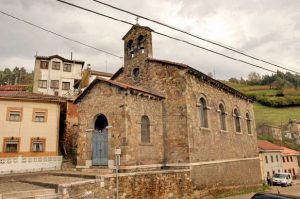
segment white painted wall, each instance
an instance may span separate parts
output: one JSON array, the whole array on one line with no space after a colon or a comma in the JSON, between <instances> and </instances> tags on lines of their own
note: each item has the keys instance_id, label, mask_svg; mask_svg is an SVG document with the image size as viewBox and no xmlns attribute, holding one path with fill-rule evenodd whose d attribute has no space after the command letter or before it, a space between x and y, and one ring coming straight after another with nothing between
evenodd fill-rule
<instances>
[{"instance_id":1,"label":"white painted wall","mask_svg":"<svg viewBox=\"0 0 300 199\"><path fill-rule=\"evenodd\" d=\"M280 172L284 171L283 170L282 160L280 151L272 151L268 152L264 151L260 151L260 156L262 164L261 163L262 167L263 175L263 179L266 179L267 177L267 172L269 172L271 178L273 175L273 171L275 171L275 173ZM268 164L265 159L266 155L268 158ZM271 160L271 156L273 156L273 163ZM276 156L278 157L278 161L277 162Z\"/></svg>"},{"instance_id":2,"label":"white painted wall","mask_svg":"<svg viewBox=\"0 0 300 199\"><path fill-rule=\"evenodd\" d=\"M71 63L71 68L71 72L64 72L63 69L63 65L64 63L61 59L57 58L51 58L49 62L48 69L40 69L40 61L43 61L41 60L36 60L35 65L35 69L34 74L35 72L34 85L34 92L39 93L47 94L50 95L54 95L55 91L58 91L59 95L59 96L63 96L67 93L70 91L68 91L62 90L62 82L70 82L70 86L71 90L73 89L74 85L74 80L77 79L81 79L82 66L81 64ZM51 80L59 80L59 89L57 89L53 90L50 86L51 84ZM42 88L38 88L38 80L47 80L47 87L46 89ZM55 62L60 62L60 70L53 70L52 68L52 64L55 60ZM64 62L66 63L70 63L71 62Z\"/></svg>"}]
</instances>

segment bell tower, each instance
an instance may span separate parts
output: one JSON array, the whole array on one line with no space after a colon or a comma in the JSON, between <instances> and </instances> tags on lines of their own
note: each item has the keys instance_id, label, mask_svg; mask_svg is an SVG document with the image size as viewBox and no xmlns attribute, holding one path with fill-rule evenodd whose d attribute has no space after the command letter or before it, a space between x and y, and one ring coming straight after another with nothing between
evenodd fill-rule
<instances>
[{"instance_id":1,"label":"bell tower","mask_svg":"<svg viewBox=\"0 0 300 199\"><path fill-rule=\"evenodd\" d=\"M148 57L152 57L152 36L151 32L154 31L148 27L142 26L141 26L137 24L132 26L132 27L126 34L122 39L124 40L124 67L127 68L133 65L140 65L142 64L138 62L144 62Z\"/></svg>"}]
</instances>

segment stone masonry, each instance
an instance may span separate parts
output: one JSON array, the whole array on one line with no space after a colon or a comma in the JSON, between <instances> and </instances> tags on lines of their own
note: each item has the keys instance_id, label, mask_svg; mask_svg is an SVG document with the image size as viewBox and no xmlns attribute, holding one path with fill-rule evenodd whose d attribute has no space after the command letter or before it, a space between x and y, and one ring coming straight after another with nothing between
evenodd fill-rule
<instances>
[{"instance_id":1,"label":"stone masonry","mask_svg":"<svg viewBox=\"0 0 300 199\"><path fill-rule=\"evenodd\" d=\"M74 102L78 104L79 124L79 143L78 165L89 166L89 162L92 158L92 148L91 137L95 123L95 119L100 113L106 116L110 125L108 145L109 149L109 160L113 160L113 148L122 147L121 165L124 169L175 168L189 168L191 172L191 177L195 186L204 189L220 187L244 185L257 185L260 181L260 169L257 146L252 99L233 89L184 64L153 58L152 47L151 28L136 25L123 37L124 43L124 67L115 73L111 80L96 79ZM150 143L141 143L141 119L144 115L148 116L150 121ZM200 122L204 117L200 110L200 99L204 99L206 104L203 109L206 113L207 126L203 127ZM226 129L221 130L220 112L219 107L222 103L226 112L223 112ZM240 131L237 130L236 121L240 124ZM234 114L237 109L238 115Z\"/></svg>"}]
</instances>

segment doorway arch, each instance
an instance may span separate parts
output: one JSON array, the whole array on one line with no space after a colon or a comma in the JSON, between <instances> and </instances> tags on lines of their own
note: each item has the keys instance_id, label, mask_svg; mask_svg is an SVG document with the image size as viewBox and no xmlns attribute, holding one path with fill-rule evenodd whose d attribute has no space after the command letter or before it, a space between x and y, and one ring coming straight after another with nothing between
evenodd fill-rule
<instances>
[{"instance_id":1,"label":"doorway arch","mask_svg":"<svg viewBox=\"0 0 300 199\"><path fill-rule=\"evenodd\" d=\"M96 166L108 165L108 131L107 127L108 125L108 121L105 115L103 114L99 114L96 118L94 125L94 129L92 141L92 164Z\"/></svg>"}]
</instances>

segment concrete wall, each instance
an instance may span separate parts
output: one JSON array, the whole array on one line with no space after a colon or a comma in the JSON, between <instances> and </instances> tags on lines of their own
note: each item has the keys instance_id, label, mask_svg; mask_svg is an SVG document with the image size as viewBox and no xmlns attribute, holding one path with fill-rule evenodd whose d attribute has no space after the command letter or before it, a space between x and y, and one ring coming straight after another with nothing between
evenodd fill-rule
<instances>
[{"instance_id":1,"label":"concrete wall","mask_svg":"<svg viewBox=\"0 0 300 199\"><path fill-rule=\"evenodd\" d=\"M86 161L90 161L92 157L92 134L94 130L94 125L96 118L99 114L103 114L107 117L108 123L111 128L108 129L109 133L108 143L109 149L109 159L114 161L114 150L117 146L122 148L122 153L121 166L131 165L152 164L162 163L163 159L162 106L161 101L150 99L146 97L134 95L131 94L114 86L99 82L78 104L79 124L78 153L78 165L88 165ZM146 114L150 120L150 143L145 144L141 143L141 139L140 135L141 129L141 117Z\"/></svg>"},{"instance_id":2,"label":"concrete wall","mask_svg":"<svg viewBox=\"0 0 300 199\"><path fill-rule=\"evenodd\" d=\"M59 80L59 89L55 89L55 91L58 91L59 96L63 96L69 92L68 90L62 90L62 82L70 82L70 89L73 90L74 84L74 80L77 79L81 79L81 74L82 66L83 65L74 63L66 62L67 63L71 64L71 72L64 72L63 70L63 66L64 62L61 59L57 58L53 58L49 60L45 60L49 62L48 67L48 69L42 69L40 68L40 64L43 60L37 59L35 60L34 77L34 83L33 92L37 93L41 93L45 94L54 95L54 89L50 88L51 80ZM39 88L38 85L38 81L40 80L47 80L47 88ZM58 62L60 62L60 70L56 70L52 69L52 65L53 61Z\"/></svg>"},{"instance_id":3,"label":"concrete wall","mask_svg":"<svg viewBox=\"0 0 300 199\"><path fill-rule=\"evenodd\" d=\"M13 100L0 100L0 123L1 121L0 130L0 156L4 157L21 155L26 156L41 156L58 155L58 144L59 122L59 118L60 108L59 104L54 103L36 102ZM20 137L20 148L19 153L3 153L3 137L11 137ZM22 120L18 122L6 120L7 116L7 107L22 108L23 112ZM31 138L36 138L38 137L46 139L46 145L45 152L30 152L31 146ZM43 109L47 109L47 122L33 122L33 108Z\"/></svg>"}]
</instances>

